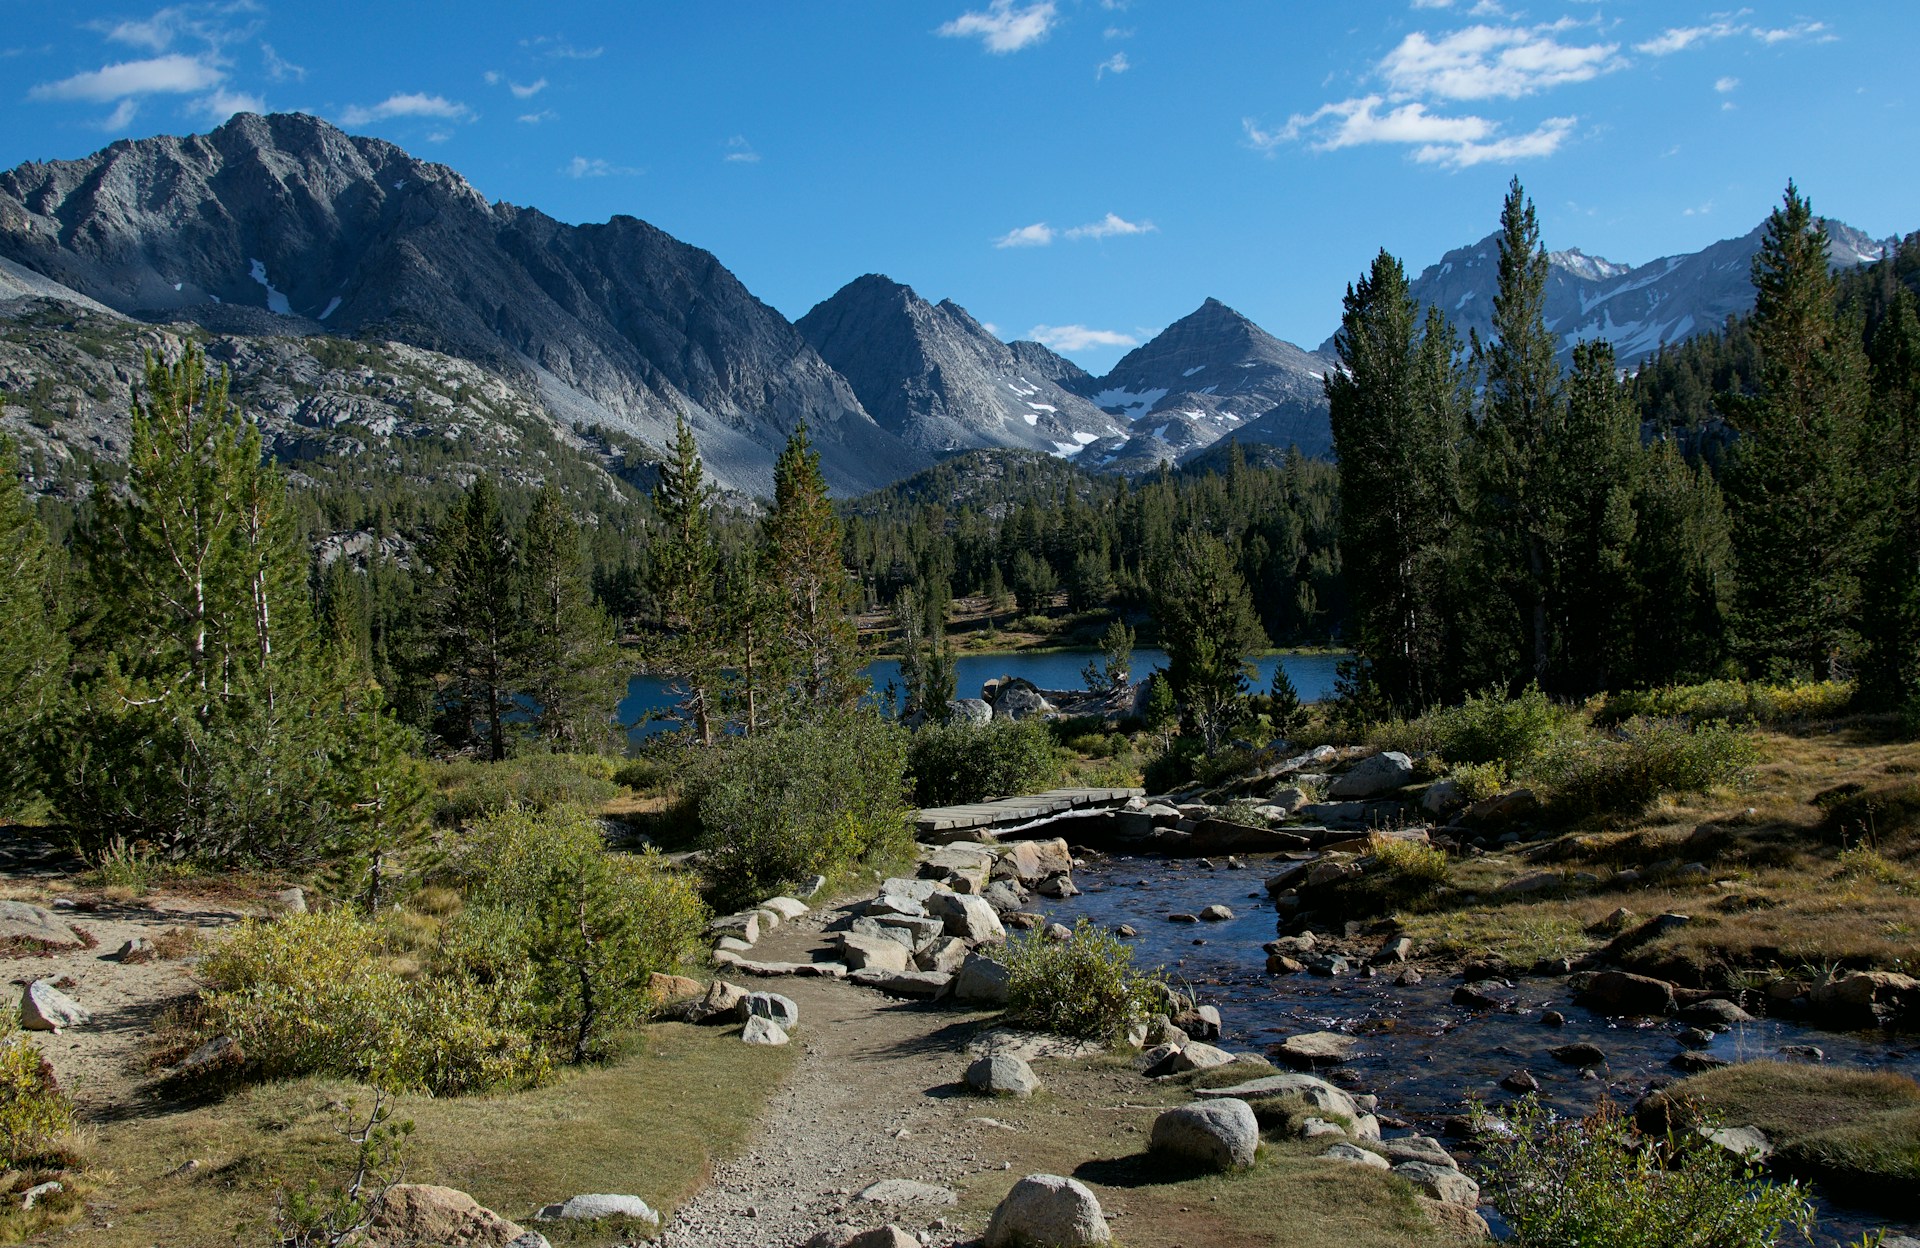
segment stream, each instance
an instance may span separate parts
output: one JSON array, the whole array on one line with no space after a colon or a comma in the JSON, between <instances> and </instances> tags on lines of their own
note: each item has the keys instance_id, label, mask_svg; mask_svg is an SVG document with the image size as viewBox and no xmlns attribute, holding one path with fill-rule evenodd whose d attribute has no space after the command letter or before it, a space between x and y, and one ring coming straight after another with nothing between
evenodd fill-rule
<instances>
[{"instance_id":1,"label":"stream","mask_svg":"<svg viewBox=\"0 0 1920 1248\"><path fill-rule=\"evenodd\" d=\"M1585 1114L1607 1097L1627 1109L1656 1081L1680 1078L1668 1061L1683 1048L1675 1021L1611 1019L1574 1005L1564 979L1521 979L1512 997L1520 1012L1475 1012L1450 1003L1460 978L1437 972L1418 985L1396 986L1392 970L1373 977L1267 976L1262 946L1276 935L1276 912L1262 887L1270 864L1252 859L1247 870L1205 869L1198 861L1144 857L1091 858L1074 876L1082 895L1055 902L1035 895L1033 906L1069 926L1082 918L1107 929L1126 922L1136 929L1134 961L1140 968L1158 968L1222 1012L1224 1049L1261 1051L1297 1033L1327 1030L1363 1037L1355 1056L1321 1077L1379 1095L1382 1111L1438 1137L1445 1119L1464 1113L1470 1094L1495 1107L1518 1098L1498 1085L1503 1076L1524 1068L1538 1078L1541 1100L1567 1114ZM1716 1036L1705 1051L1732 1060L1780 1056L1783 1045L1816 1045L1831 1064L1890 1070L1920 1077L1920 1036L1825 1031L1790 1021L1761 1019ZM1848 1244L1876 1226L1897 1234L1920 1234L1920 1220L1893 1225L1884 1214L1821 1203L1819 1245ZM1598 1080L1553 1060L1548 1047L1590 1041L1608 1056ZM1168 922L1169 913L1196 914L1209 904L1226 904L1237 917L1198 925ZM1567 1025L1555 1029L1539 1022L1544 1007L1564 1012Z\"/></svg>"}]
</instances>

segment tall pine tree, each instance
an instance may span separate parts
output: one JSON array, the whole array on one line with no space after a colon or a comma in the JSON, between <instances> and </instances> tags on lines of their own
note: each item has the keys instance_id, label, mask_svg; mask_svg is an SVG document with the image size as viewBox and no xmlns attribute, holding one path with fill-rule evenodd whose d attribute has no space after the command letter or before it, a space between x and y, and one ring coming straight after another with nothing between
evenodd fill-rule
<instances>
[{"instance_id":1,"label":"tall pine tree","mask_svg":"<svg viewBox=\"0 0 1920 1248\"><path fill-rule=\"evenodd\" d=\"M682 417L677 421L675 441L652 496L660 531L652 550L652 583L663 632L648 648L650 661L667 681L681 719L703 743L711 744L724 724L723 698L725 674L716 580L718 556L707 513L712 494L693 433Z\"/></svg>"},{"instance_id":2,"label":"tall pine tree","mask_svg":"<svg viewBox=\"0 0 1920 1248\"><path fill-rule=\"evenodd\" d=\"M1865 547L1862 523L1861 433L1867 381L1857 331L1838 322L1825 233L1806 198L1789 182L1782 205L1771 213L1752 269L1757 298L1749 327L1760 358L1758 395L1737 404L1739 438L1732 448L1724 481L1734 537L1738 583L1733 622L1736 648L1750 673L1766 677L1826 677L1842 673L1856 644L1859 574Z\"/></svg>"},{"instance_id":3,"label":"tall pine tree","mask_svg":"<svg viewBox=\"0 0 1920 1248\"><path fill-rule=\"evenodd\" d=\"M525 675L523 691L533 704L532 730L550 746L563 749L596 749L606 742L614 708L624 691L625 681L609 621L591 596L581 533L557 489L550 484L536 496L520 542L519 596L524 630L518 658Z\"/></svg>"},{"instance_id":4,"label":"tall pine tree","mask_svg":"<svg viewBox=\"0 0 1920 1248\"><path fill-rule=\"evenodd\" d=\"M508 754L507 719L521 684L521 622L515 554L507 521L490 477L477 477L434 535L431 547L432 582L429 611L438 669L447 681L442 698L441 734L455 745L477 744L496 762Z\"/></svg>"},{"instance_id":5,"label":"tall pine tree","mask_svg":"<svg viewBox=\"0 0 1920 1248\"><path fill-rule=\"evenodd\" d=\"M1911 718L1920 719L1920 303L1906 287L1895 287L1871 338L1872 406L1870 486L1874 525L1871 554L1863 580L1861 631L1866 648L1861 660L1860 689L1867 703L1906 710Z\"/></svg>"},{"instance_id":6,"label":"tall pine tree","mask_svg":"<svg viewBox=\"0 0 1920 1248\"><path fill-rule=\"evenodd\" d=\"M29 505L16 472L13 444L0 438L0 736L13 745L0 753L0 814L13 810L39 785L34 753L28 746L38 738L53 712L64 685L67 654L54 557L44 529Z\"/></svg>"},{"instance_id":7,"label":"tall pine tree","mask_svg":"<svg viewBox=\"0 0 1920 1248\"><path fill-rule=\"evenodd\" d=\"M813 450L804 423L795 430L775 463L775 505L765 521L763 573L773 593L788 696L802 714L854 706L864 689L859 673L857 634L853 616L854 586L843 563L841 524L832 506L817 451Z\"/></svg>"},{"instance_id":8,"label":"tall pine tree","mask_svg":"<svg viewBox=\"0 0 1920 1248\"><path fill-rule=\"evenodd\" d=\"M1249 678L1255 670L1246 657L1267 644L1244 583L1224 542L1208 534L1190 529L1174 542L1172 552L1157 571L1155 614L1161 629L1160 640L1168 655L1167 680L1181 708L1184 723L1213 750L1243 717Z\"/></svg>"}]
</instances>

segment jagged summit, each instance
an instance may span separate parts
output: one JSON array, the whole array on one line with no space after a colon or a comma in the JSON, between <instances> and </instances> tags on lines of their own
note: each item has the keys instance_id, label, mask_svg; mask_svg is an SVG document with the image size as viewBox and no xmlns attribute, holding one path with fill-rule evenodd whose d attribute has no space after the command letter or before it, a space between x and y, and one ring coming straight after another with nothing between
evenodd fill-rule
<instances>
[{"instance_id":1,"label":"jagged summit","mask_svg":"<svg viewBox=\"0 0 1920 1248\"><path fill-rule=\"evenodd\" d=\"M1096 439L1119 433L1118 421L1059 383L1086 375L1036 342L1008 347L951 299L932 305L907 286L879 274L858 277L803 316L795 325L807 342L850 383L862 404L878 423L914 449L936 454L981 447L1021 447L1070 455Z\"/></svg>"},{"instance_id":2,"label":"jagged summit","mask_svg":"<svg viewBox=\"0 0 1920 1248\"><path fill-rule=\"evenodd\" d=\"M573 227L529 208L490 203L458 174L383 141L346 134L321 119L300 114L238 115L206 135L125 140L82 160L24 165L0 176L0 254L118 311L151 320L195 320L222 332L371 334L465 357L522 380L563 424L605 425L664 446L677 411L692 423L714 475L727 485L764 491L776 453L795 424L808 422L835 487L858 491L898 478L925 461L870 419L850 388L777 312L754 298L716 258L632 217Z\"/></svg>"}]
</instances>

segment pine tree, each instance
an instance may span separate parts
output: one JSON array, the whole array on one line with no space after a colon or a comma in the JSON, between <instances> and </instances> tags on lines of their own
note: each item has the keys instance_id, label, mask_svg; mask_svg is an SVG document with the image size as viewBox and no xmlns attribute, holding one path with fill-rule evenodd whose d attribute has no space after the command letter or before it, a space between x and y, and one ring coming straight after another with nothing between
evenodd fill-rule
<instances>
[{"instance_id":1,"label":"pine tree","mask_svg":"<svg viewBox=\"0 0 1920 1248\"><path fill-rule=\"evenodd\" d=\"M38 772L29 743L34 742L51 717L64 686L67 646L62 630L64 605L55 576L55 560L44 529L31 509L16 474L13 444L0 438L0 576L0 737L13 744L0 753L0 814L12 810L38 786Z\"/></svg>"},{"instance_id":2,"label":"pine tree","mask_svg":"<svg viewBox=\"0 0 1920 1248\"><path fill-rule=\"evenodd\" d=\"M1858 687L1867 704L1905 710L1913 718L1920 719L1920 303L1911 291L1901 286L1893 291L1870 342L1873 400L1871 501L1875 520L1871 554L1863 580L1861 629L1865 646Z\"/></svg>"},{"instance_id":3,"label":"pine tree","mask_svg":"<svg viewBox=\"0 0 1920 1248\"><path fill-rule=\"evenodd\" d=\"M1161 643L1168 653L1167 678L1187 725L1201 737L1209 750L1216 748L1243 715L1248 676L1254 671L1246 656L1266 645L1245 584L1224 542L1191 529L1175 543L1174 554L1159 567L1155 615L1161 626Z\"/></svg>"},{"instance_id":4,"label":"pine tree","mask_svg":"<svg viewBox=\"0 0 1920 1248\"><path fill-rule=\"evenodd\" d=\"M1575 347L1562 418L1549 423L1549 436L1542 450L1544 537L1548 557L1549 621L1553 652L1545 688L1551 693L1584 696L1607 689L1625 674L1625 661L1635 623L1631 613L1631 551L1636 525L1637 476L1642 463L1639 426L1617 374L1613 349L1605 340L1591 340Z\"/></svg>"},{"instance_id":5,"label":"pine tree","mask_svg":"<svg viewBox=\"0 0 1920 1248\"><path fill-rule=\"evenodd\" d=\"M864 690L859 674L857 636L853 616L853 585L843 562L841 524L833 509L821 471L819 453L812 449L804 424L796 429L775 463L775 504L764 525L764 575L773 592L790 698L805 713L853 707Z\"/></svg>"},{"instance_id":6,"label":"pine tree","mask_svg":"<svg viewBox=\"0 0 1920 1248\"><path fill-rule=\"evenodd\" d=\"M524 629L518 660L525 673L524 692L533 704L532 730L552 747L564 749L597 748L606 740L612 713L626 685L608 619L591 597L580 530L551 483L537 495L525 525L520 545L519 594Z\"/></svg>"},{"instance_id":7,"label":"pine tree","mask_svg":"<svg viewBox=\"0 0 1920 1248\"><path fill-rule=\"evenodd\" d=\"M1388 699L1405 709L1424 707L1440 694L1447 658L1443 591L1444 553L1458 518L1457 456L1463 427L1461 379L1453 362L1453 338L1441 319L1429 316L1423 332L1416 331L1416 310L1400 263L1383 250L1358 285L1348 288L1342 325L1334 344L1341 364L1325 381L1340 476L1340 541L1354 612L1356 645Z\"/></svg>"},{"instance_id":8,"label":"pine tree","mask_svg":"<svg viewBox=\"0 0 1920 1248\"><path fill-rule=\"evenodd\" d=\"M1292 737L1305 727L1307 720L1306 709L1299 696L1297 689L1283 663L1276 663L1269 691L1269 722L1274 732L1284 738Z\"/></svg>"},{"instance_id":9,"label":"pine tree","mask_svg":"<svg viewBox=\"0 0 1920 1248\"><path fill-rule=\"evenodd\" d=\"M1757 297L1750 330L1760 358L1759 394L1737 406L1739 438L1731 450L1725 481L1738 575L1733 623L1736 648L1749 671L1762 677L1831 676L1843 670L1854 647L1863 541L1860 459L1866 373L1856 331L1837 322L1825 233L1804 196L1789 182L1782 205L1771 213L1753 271Z\"/></svg>"},{"instance_id":10,"label":"pine tree","mask_svg":"<svg viewBox=\"0 0 1920 1248\"><path fill-rule=\"evenodd\" d=\"M515 554L507 522L491 478L477 477L434 536L430 556L434 576L429 609L439 671L446 677L441 734L456 744L478 742L495 762L507 757L507 719L522 684L520 645L522 634Z\"/></svg>"},{"instance_id":11,"label":"pine tree","mask_svg":"<svg viewBox=\"0 0 1920 1248\"><path fill-rule=\"evenodd\" d=\"M136 396L124 490L99 483L94 519L78 541L87 613L80 626L76 695L60 728L63 745L52 786L63 813L95 847L113 836L147 840L179 854L297 865L351 844L354 815L369 768L349 727L355 696L317 635L304 577L305 563L279 473L262 462L259 430L228 405L225 378L208 378L203 355L191 344L174 366L149 359L144 400Z\"/></svg>"},{"instance_id":12,"label":"pine tree","mask_svg":"<svg viewBox=\"0 0 1920 1248\"><path fill-rule=\"evenodd\" d=\"M1553 338L1544 325L1545 286L1549 268L1533 205L1515 177L1503 203L1492 323L1493 341L1476 346L1476 361L1484 371L1484 391L1475 447L1477 578L1483 584L1488 616L1485 627L1475 629L1486 674L1514 687L1548 679L1554 644L1550 627L1551 545L1554 499L1542 467L1551 430L1562 414L1561 378Z\"/></svg>"},{"instance_id":13,"label":"pine tree","mask_svg":"<svg viewBox=\"0 0 1920 1248\"><path fill-rule=\"evenodd\" d=\"M724 668L716 580L718 555L707 517L713 489L706 481L696 441L684 418L679 418L672 452L663 466L652 498L661 529L652 549L652 584L664 634L648 648L649 660L668 681L684 723L704 744L712 744L725 719L722 707Z\"/></svg>"},{"instance_id":14,"label":"pine tree","mask_svg":"<svg viewBox=\"0 0 1920 1248\"><path fill-rule=\"evenodd\" d=\"M1727 653L1727 613L1732 590L1731 543L1722 495L1709 468L1689 465L1672 439L1662 438L1644 450L1633 508L1636 518L1630 554L1632 642L1625 648L1623 685L1653 686L1702 680L1722 675Z\"/></svg>"}]
</instances>

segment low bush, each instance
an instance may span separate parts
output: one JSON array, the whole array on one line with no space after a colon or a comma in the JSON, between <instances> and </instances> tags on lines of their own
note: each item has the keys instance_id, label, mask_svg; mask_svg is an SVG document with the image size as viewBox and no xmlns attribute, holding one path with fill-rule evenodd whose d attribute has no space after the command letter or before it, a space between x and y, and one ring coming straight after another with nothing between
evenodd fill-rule
<instances>
[{"instance_id":1,"label":"low bush","mask_svg":"<svg viewBox=\"0 0 1920 1248\"><path fill-rule=\"evenodd\" d=\"M1531 686L1516 697L1497 689L1469 697L1459 706L1430 712L1419 721L1431 735L1434 748L1453 764L1503 764L1514 771L1545 755L1566 730L1571 718L1570 713L1554 704L1537 686Z\"/></svg>"},{"instance_id":2,"label":"low bush","mask_svg":"<svg viewBox=\"0 0 1920 1248\"><path fill-rule=\"evenodd\" d=\"M1777 724L1838 716L1846 711L1855 697L1855 686L1850 682L1837 681L1770 684L1725 680L1609 694L1595 715L1596 722L1613 725L1636 717L1726 721L1737 723Z\"/></svg>"},{"instance_id":3,"label":"low bush","mask_svg":"<svg viewBox=\"0 0 1920 1248\"><path fill-rule=\"evenodd\" d=\"M616 769L612 777L614 783L637 792L645 792L659 787L667 782L673 774L673 768L662 760L650 757L640 757L629 760Z\"/></svg>"},{"instance_id":4,"label":"low bush","mask_svg":"<svg viewBox=\"0 0 1920 1248\"><path fill-rule=\"evenodd\" d=\"M73 1125L73 1108L70 1099L59 1088L52 1069L36 1047L19 1034L11 1009L0 1015L0 1170L13 1170L39 1166L49 1160L49 1155L60 1150Z\"/></svg>"},{"instance_id":5,"label":"low bush","mask_svg":"<svg viewBox=\"0 0 1920 1248\"><path fill-rule=\"evenodd\" d=\"M1483 1131L1483 1191L1510 1224L1514 1248L1772 1248L1789 1227L1810 1239L1814 1212L1810 1197L1795 1183L1771 1183L1733 1154L1690 1133L1659 1138L1643 1136L1623 1113L1607 1103L1585 1120L1560 1118L1529 1095L1502 1112L1497 1121L1504 1129Z\"/></svg>"},{"instance_id":6,"label":"low bush","mask_svg":"<svg viewBox=\"0 0 1920 1248\"><path fill-rule=\"evenodd\" d=\"M868 711L847 711L727 743L699 758L684 777L683 790L699 816L707 890L717 906L726 909L765 899L783 887L813 874L829 875L857 863L905 853L912 844L906 821L907 732L898 726Z\"/></svg>"},{"instance_id":7,"label":"low bush","mask_svg":"<svg viewBox=\"0 0 1920 1248\"><path fill-rule=\"evenodd\" d=\"M687 875L667 869L658 854L611 854L602 849L600 829L584 813L568 810L543 814L515 809L483 821L447 859L446 870L468 902L452 924L443 959L459 972L446 978L478 985L509 981L536 1009L538 1037L545 1046L575 1063L603 1054L613 1037L645 1015L647 983L652 972L676 972L695 954L708 913Z\"/></svg>"},{"instance_id":8,"label":"low bush","mask_svg":"<svg viewBox=\"0 0 1920 1248\"><path fill-rule=\"evenodd\" d=\"M907 753L907 768L911 776L915 803L923 807L963 804L994 797L1016 795L1053 787L1062 771L1053 731L1047 723L1034 717L1016 722L997 718L983 725L961 722L927 725L912 734Z\"/></svg>"},{"instance_id":9,"label":"low bush","mask_svg":"<svg viewBox=\"0 0 1920 1248\"><path fill-rule=\"evenodd\" d=\"M1113 1038L1137 1021L1145 1020L1165 994L1160 977L1133 969L1132 948L1116 936L1081 919L1068 940L1055 942L1037 930L1010 941L993 954L1009 969L1009 1014L1019 1022L1052 1033L1085 1038Z\"/></svg>"},{"instance_id":10,"label":"low bush","mask_svg":"<svg viewBox=\"0 0 1920 1248\"><path fill-rule=\"evenodd\" d=\"M498 762L463 760L439 765L434 776L436 793L435 821L452 828L512 806L544 811L565 805L588 807L599 806L619 795L619 788L614 781L615 761L592 754L532 753Z\"/></svg>"},{"instance_id":11,"label":"low bush","mask_svg":"<svg viewBox=\"0 0 1920 1248\"><path fill-rule=\"evenodd\" d=\"M1567 739L1529 771L1528 778L1548 790L1554 804L1569 814L1639 810L1664 793L1701 792L1742 779L1758 758L1758 748L1749 734L1719 721L1691 724L1675 720L1633 719L1606 736Z\"/></svg>"},{"instance_id":12,"label":"low bush","mask_svg":"<svg viewBox=\"0 0 1920 1248\"><path fill-rule=\"evenodd\" d=\"M1457 765L1448 771L1447 776L1458 784L1465 799L1470 802L1484 801L1505 791L1510 778L1505 766L1498 762L1485 763Z\"/></svg>"},{"instance_id":13,"label":"low bush","mask_svg":"<svg viewBox=\"0 0 1920 1248\"><path fill-rule=\"evenodd\" d=\"M1423 889L1427 890L1446 884L1450 866L1446 853L1437 847L1399 838L1375 837L1372 844L1372 856L1382 871Z\"/></svg>"}]
</instances>

